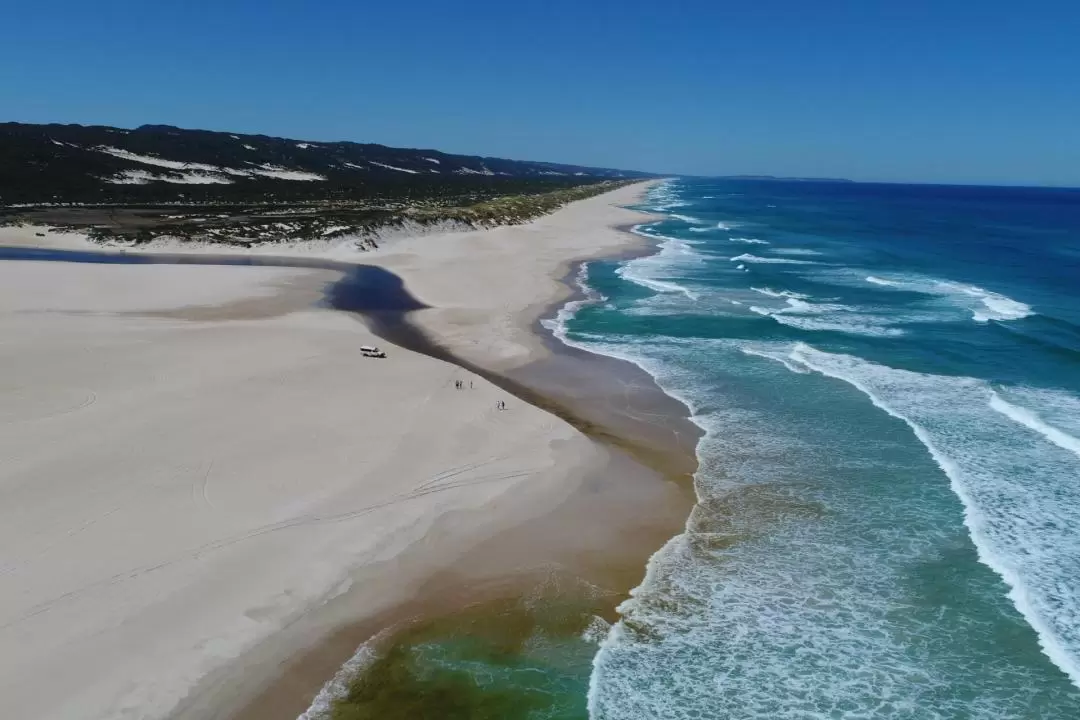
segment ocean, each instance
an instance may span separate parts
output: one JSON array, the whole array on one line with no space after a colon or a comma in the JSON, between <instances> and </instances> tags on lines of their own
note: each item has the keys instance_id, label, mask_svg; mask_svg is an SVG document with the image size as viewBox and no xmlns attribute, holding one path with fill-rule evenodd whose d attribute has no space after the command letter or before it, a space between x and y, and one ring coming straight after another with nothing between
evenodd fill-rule
<instances>
[{"instance_id":1,"label":"ocean","mask_svg":"<svg viewBox=\"0 0 1080 720\"><path fill-rule=\"evenodd\" d=\"M546 324L569 345L636 363L689 407L705 434L698 447L697 502L684 531L657 553L594 655L586 692L592 720L782 718L1080 718L1080 190L1055 189L682 179L655 186L640 205L663 218L634 230L658 243L659 253L631 260L589 262L578 275L583 295Z\"/></svg>"},{"instance_id":2,"label":"ocean","mask_svg":"<svg viewBox=\"0 0 1080 720\"><path fill-rule=\"evenodd\" d=\"M543 324L570 346L635 363L689 408L705 435L698 444L697 501L684 530L655 554L610 626L611 595L556 575L525 597L498 601L414 627L382 658L360 653L370 679L358 689L365 710L330 712L328 695L304 717L492 717L537 720L1031 719L1072 720L1080 712L1080 190L688 179L667 182L652 189L639 207L657 213L659 220L633 229L658 245L655 255L582 264L577 279L582 293ZM327 301L341 310L414 309L399 280L368 267L334 287ZM92 262L220 262L163 257L106 256L6 248L0 258Z\"/></svg>"}]
</instances>

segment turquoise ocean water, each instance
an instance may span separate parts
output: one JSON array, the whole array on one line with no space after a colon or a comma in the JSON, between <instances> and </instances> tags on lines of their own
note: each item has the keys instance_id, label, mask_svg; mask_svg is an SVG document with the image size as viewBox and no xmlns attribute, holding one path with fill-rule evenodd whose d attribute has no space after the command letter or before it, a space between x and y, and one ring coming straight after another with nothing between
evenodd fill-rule
<instances>
[{"instance_id":1,"label":"turquoise ocean water","mask_svg":"<svg viewBox=\"0 0 1080 720\"><path fill-rule=\"evenodd\" d=\"M652 558L646 576L601 644L588 685L588 711L595 720L659 718L1080 718L1080 202L1080 191L1060 190L676 179L652 190L641 207L662 213L663 219L635 230L659 242L659 254L629 261L590 263L578 278L587 295L547 323L568 344L631 361L649 371L666 391L686 402L706 434L699 447L698 504L682 533Z\"/></svg>"}]
</instances>

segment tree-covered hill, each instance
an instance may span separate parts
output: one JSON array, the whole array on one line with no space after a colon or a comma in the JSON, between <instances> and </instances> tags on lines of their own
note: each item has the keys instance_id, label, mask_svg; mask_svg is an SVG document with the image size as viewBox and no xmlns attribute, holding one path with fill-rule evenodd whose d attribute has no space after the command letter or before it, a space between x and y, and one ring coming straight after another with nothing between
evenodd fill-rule
<instances>
[{"instance_id":1,"label":"tree-covered hill","mask_svg":"<svg viewBox=\"0 0 1080 720\"><path fill-rule=\"evenodd\" d=\"M475 194L477 199L521 193L531 194L605 180L648 177L645 173L550 163L519 161L347 142L318 142L233 133L183 129L161 125L145 125L132 130L100 126L0 123L0 205L29 204L104 203L124 204L395 200L435 201Z\"/></svg>"}]
</instances>

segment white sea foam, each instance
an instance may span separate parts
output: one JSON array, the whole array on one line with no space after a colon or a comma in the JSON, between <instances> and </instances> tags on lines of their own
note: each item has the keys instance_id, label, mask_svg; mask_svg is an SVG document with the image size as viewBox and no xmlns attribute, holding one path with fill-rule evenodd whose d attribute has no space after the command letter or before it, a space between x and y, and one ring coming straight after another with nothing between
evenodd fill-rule
<instances>
[{"instance_id":1,"label":"white sea foam","mask_svg":"<svg viewBox=\"0 0 1080 720\"><path fill-rule=\"evenodd\" d=\"M771 252L782 255L793 256L819 256L823 254L819 251L803 248L771 248Z\"/></svg>"},{"instance_id":2,"label":"white sea foam","mask_svg":"<svg viewBox=\"0 0 1080 720\"><path fill-rule=\"evenodd\" d=\"M778 350L772 348L758 347L751 344L746 344L738 348L743 354L754 356L761 357L773 360L781 364L790 371L797 374L809 374L811 371L803 365L792 361L789 357L790 351L782 349Z\"/></svg>"},{"instance_id":3,"label":"white sea foam","mask_svg":"<svg viewBox=\"0 0 1080 720\"><path fill-rule=\"evenodd\" d=\"M568 344L567 333L568 324L584 306L605 302L607 298L590 286L588 282L589 274L589 264L584 262L579 265L575 278L575 284L582 297L566 303L558 309L555 317L541 320L541 325L562 341Z\"/></svg>"},{"instance_id":4,"label":"white sea foam","mask_svg":"<svg viewBox=\"0 0 1080 720\"><path fill-rule=\"evenodd\" d=\"M705 257L695 250L692 243L678 238L663 236L653 230L653 224L642 224L630 229L637 234L660 240L658 253L626 261L615 271L618 276L627 281L654 291L658 294L638 302L633 306L622 310L626 315L665 315L712 309L700 307L698 292L680 282L681 277L689 268L698 266L705 262ZM542 325L567 345L580 348L586 346L568 337L567 324L583 306L608 300L588 285L588 264L581 264L576 283L585 298L568 303L556 313L556 317L542 321Z\"/></svg>"},{"instance_id":5,"label":"white sea foam","mask_svg":"<svg viewBox=\"0 0 1080 720\"><path fill-rule=\"evenodd\" d=\"M766 287L761 288L752 286L750 289L763 295L776 298L792 298L804 300L811 299L807 295L785 290L779 291Z\"/></svg>"},{"instance_id":6,"label":"white sea foam","mask_svg":"<svg viewBox=\"0 0 1080 720\"><path fill-rule=\"evenodd\" d=\"M902 283L873 276L868 276L864 279L869 283L883 286L896 287L900 287Z\"/></svg>"},{"instance_id":7,"label":"white sea foam","mask_svg":"<svg viewBox=\"0 0 1080 720\"><path fill-rule=\"evenodd\" d=\"M759 264L786 264L809 265L820 264L812 261L800 260L788 258L783 258L763 257L747 253L731 258L732 261L738 261Z\"/></svg>"},{"instance_id":8,"label":"white sea foam","mask_svg":"<svg viewBox=\"0 0 1080 720\"><path fill-rule=\"evenodd\" d=\"M745 244L768 245L768 241L762 240L757 238L739 237L733 237L729 238L730 242Z\"/></svg>"},{"instance_id":9,"label":"white sea foam","mask_svg":"<svg viewBox=\"0 0 1080 720\"><path fill-rule=\"evenodd\" d=\"M333 704L336 699L343 697L347 694L350 682L364 669L372 664L377 658L376 647L391 633L389 629L380 633L359 647L352 656L319 691L307 710L297 717L297 720L329 720L332 714Z\"/></svg>"},{"instance_id":10,"label":"white sea foam","mask_svg":"<svg viewBox=\"0 0 1080 720\"><path fill-rule=\"evenodd\" d=\"M646 237L661 239L677 239L670 236L663 235L655 230L654 227L656 223L645 223L641 224L638 224L631 227L631 232Z\"/></svg>"},{"instance_id":11,"label":"white sea foam","mask_svg":"<svg viewBox=\"0 0 1080 720\"><path fill-rule=\"evenodd\" d=\"M594 658L587 705L592 720L743 718L759 720L796 720L831 717L834 709L844 707L844 717L995 720L1005 717L1027 717L1034 697L1042 709L1055 706L1045 696L1046 686L1026 683L1043 671L1003 660L995 667L993 650L953 655L939 632L936 614L909 607L908 584L927 562L940 562L940 546L952 542L951 528L939 534L915 521L927 507L898 507L864 525L864 508L841 508L798 498L810 457L825 464L845 461L789 435L773 412L760 418L730 402L731 393L711 391L718 369L725 378L735 366L781 395L808 382L800 378L815 371L786 344L680 338L596 335L583 339L585 348L633 362L654 376L667 392L687 403L705 434L698 448L701 465L695 484L699 499L684 530L650 558L643 581L618 609L622 619L612 627ZM1009 678L1009 686L981 685L970 694L956 692L955 677L977 662L980 669ZM732 362L731 352L774 360L801 377L785 385L782 377ZM796 485L769 482L776 472L786 467ZM906 388L897 388L913 405L928 400ZM1063 707L1075 707L1075 698L1056 688ZM947 485L942 477L938 494L947 497ZM858 453L842 453L850 463Z\"/></svg>"},{"instance_id":12,"label":"white sea foam","mask_svg":"<svg viewBox=\"0 0 1080 720\"><path fill-rule=\"evenodd\" d=\"M611 627L610 623L598 616L593 616L581 636L583 640L596 645L600 645L606 637Z\"/></svg>"},{"instance_id":13,"label":"white sea foam","mask_svg":"<svg viewBox=\"0 0 1080 720\"><path fill-rule=\"evenodd\" d=\"M730 224L723 222L719 222L715 225L703 227L700 226L687 228L690 232L703 233L732 230L732 226ZM683 217L674 215L671 217ZM698 222L704 222L699 220Z\"/></svg>"},{"instance_id":14,"label":"white sea foam","mask_svg":"<svg viewBox=\"0 0 1080 720\"><path fill-rule=\"evenodd\" d=\"M996 390L991 390L989 404L991 408L1020 424L1040 434L1055 445L1080 457L1080 438L1072 435L1044 419L1041 409L1034 410L1014 404L1006 400ZM1013 391L1023 399L1034 400L1036 407L1047 404L1051 413L1055 408L1059 410L1064 405L1073 421L1080 420L1080 401L1065 394L1034 390Z\"/></svg>"},{"instance_id":15,"label":"white sea foam","mask_svg":"<svg viewBox=\"0 0 1080 720\"><path fill-rule=\"evenodd\" d=\"M703 221L698 218L693 217L685 215L674 213L668 213L669 217L679 220L688 224L697 225L703 224Z\"/></svg>"},{"instance_id":16,"label":"white sea foam","mask_svg":"<svg viewBox=\"0 0 1080 720\"><path fill-rule=\"evenodd\" d=\"M938 283L951 294L958 292L974 298L982 305L984 309L974 308L973 313L973 319L978 322L987 322L991 320L1014 320L1027 317L1033 314L1032 308L1026 304L976 286L948 281Z\"/></svg>"},{"instance_id":17,"label":"white sea foam","mask_svg":"<svg viewBox=\"0 0 1080 720\"><path fill-rule=\"evenodd\" d=\"M690 204L679 199L677 193L674 180L667 180L655 186L648 191L645 197L645 203L655 211L662 212L678 207L683 207Z\"/></svg>"},{"instance_id":18,"label":"white sea foam","mask_svg":"<svg viewBox=\"0 0 1080 720\"><path fill-rule=\"evenodd\" d=\"M645 263L636 263L631 262L616 270L616 274L626 280L660 293L679 293L691 300L698 300L697 295L684 286L672 281L658 278L652 273L656 272Z\"/></svg>"},{"instance_id":19,"label":"white sea foam","mask_svg":"<svg viewBox=\"0 0 1080 720\"><path fill-rule=\"evenodd\" d=\"M1072 442L1077 439L1054 429L1031 412L1017 412L1017 407L1002 400L986 382L970 378L929 375L885 367L851 356L827 353L799 343L787 358L821 374L849 383L867 395L874 405L909 425L950 481L950 486L965 506L965 522L982 562L997 572L1007 584L1011 601L1037 633L1044 653L1080 687L1080 596L1067 588L1080 574L1080 541L1075 530L1080 526L1080 487L1073 481L1080 473Z\"/></svg>"},{"instance_id":20,"label":"white sea foam","mask_svg":"<svg viewBox=\"0 0 1080 720\"><path fill-rule=\"evenodd\" d=\"M903 329L880 324L877 317L866 315L855 315L843 318L827 318L796 316L780 314L772 315L774 320L784 325L808 331L824 331L876 337L897 337L906 334Z\"/></svg>"},{"instance_id":21,"label":"white sea foam","mask_svg":"<svg viewBox=\"0 0 1080 720\"><path fill-rule=\"evenodd\" d=\"M904 330L892 326L888 319L880 316L860 312L855 308L833 303L810 303L797 297L786 296L786 305L780 308L755 306L749 308L752 312L769 317L781 324L809 331L828 331L879 337L892 337L904 335Z\"/></svg>"},{"instance_id":22,"label":"white sea foam","mask_svg":"<svg viewBox=\"0 0 1080 720\"><path fill-rule=\"evenodd\" d=\"M648 225L639 225L631 229L634 233L661 240L659 253L630 260L616 270L616 274L624 279L659 293L678 293L693 301L699 300L698 294L675 280L679 271L689 265L700 265L705 259L694 250L691 244L677 238L663 236L651 231Z\"/></svg>"},{"instance_id":23,"label":"white sea foam","mask_svg":"<svg viewBox=\"0 0 1080 720\"><path fill-rule=\"evenodd\" d=\"M726 393L710 393L708 379L717 367L732 367L731 353L742 350L728 340L599 337L586 348L634 362L655 377L665 391L686 403L706 435L699 444L700 469L695 482L699 500L684 530L650 558L643 581L618 609L622 619L614 625L594 658L587 705L592 720L739 718L777 720L829 717L828 709L843 706L850 717L879 717L882 707L901 713L883 716L943 720L954 715L933 711L910 715L944 683L907 658L905 650L890 642L882 619L889 613L888 567L877 558L822 543L830 538L814 534L820 518L800 519L798 509L781 501L768 534L755 526L755 507L726 502L736 487L760 487L775 469L817 451L779 432L761 432L762 424L775 430L773 418L752 418L736 407L725 407ZM982 720L998 717L968 701L964 708ZM777 347L761 344L745 348L764 355ZM785 358L802 375L810 371ZM772 374L760 378L772 384Z\"/></svg>"},{"instance_id":24,"label":"white sea foam","mask_svg":"<svg viewBox=\"0 0 1080 720\"><path fill-rule=\"evenodd\" d=\"M792 297L787 297L785 306L778 308L764 308L755 306L751 307L751 310L763 315L774 315L784 313L807 314L822 314L830 312L844 312L852 310L845 306L822 304L813 304L809 303L804 300Z\"/></svg>"},{"instance_id":25,"label":"white sea foam","mask_svg":"<svg viewBox=\"0 0 1080 720\"><path fill-rule=\"evenodd\" d=\"M982 323L990 321L1007 321L1021 319L1035 314L1031 306L998 293L974 285L916 275L909 275L883 278L870 275L865 277L865 281L875 285L940 297L951 305L961 307L970 312L973 320Z\"/></svg>"}]
</instances>

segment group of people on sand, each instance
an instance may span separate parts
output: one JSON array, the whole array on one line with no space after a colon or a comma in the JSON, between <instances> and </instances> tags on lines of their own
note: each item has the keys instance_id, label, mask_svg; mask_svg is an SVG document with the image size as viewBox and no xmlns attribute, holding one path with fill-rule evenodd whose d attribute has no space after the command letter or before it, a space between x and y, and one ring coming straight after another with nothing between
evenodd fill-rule
<instances>
[{"instance_id":1,"label":"group of people on sand","mask_svg":"<svg viewBox=\"0 0 1080 720\"><path fill-rule=\"evenodd\" d=\"M464 389L465 385L463 380L455 380L454 386L456 390L460 390ZM504 401L500 400L496 402L496 410L503 410L507 409L506 403ZM469 388L472 389L474 388L474 383L470 379L469 384Z\"/></svg>"}]
</instances>

